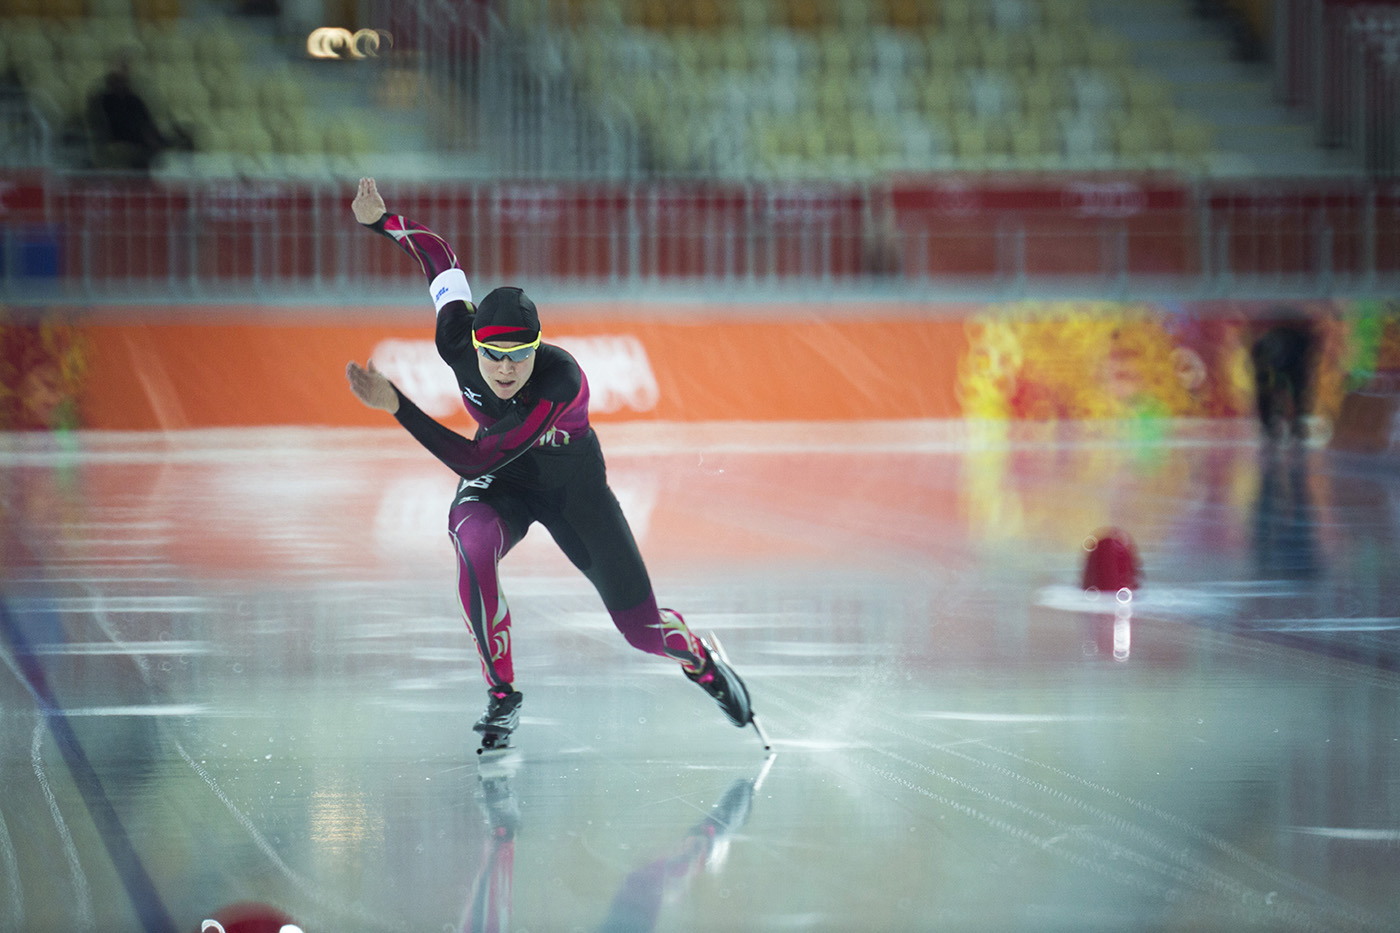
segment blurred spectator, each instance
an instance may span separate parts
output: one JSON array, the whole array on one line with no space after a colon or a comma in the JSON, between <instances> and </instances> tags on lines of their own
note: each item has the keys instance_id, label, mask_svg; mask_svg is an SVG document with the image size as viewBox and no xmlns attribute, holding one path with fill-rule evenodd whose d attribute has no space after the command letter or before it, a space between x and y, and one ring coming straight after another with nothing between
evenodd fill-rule
<instances>
[{"instance_id":1,"label":"blurred spectator","mask_svg":"<svg viewBox=\"0 0 1400 933\"><path fill-rule=\"evenodd\" d=\"M1312 324L1307 318L1290 309L1279 309L1281 316L1270 321L1266 329L1253 344L1251 353L1255 374L1257 412L1266 435L1272 440L1281 440L1287 426L1295 440L1306 438L1306 418L1312 405L1312 385L1317 341Z\"/></svg>"},{"instance_id":2,"label":"blurred spectator","mask_svg":"<svg viewBox=\"0 0 1400 933\"><path fill-rule=\"evenodd\" d=\"M102 85L89 102L89 120L94 142L93 157L96 168L132 170L148 174L158 156L173 145L161 132L144 100L131 86L128 67L123 61L107 74Z\"/></svg>"},{"instance_id":3,"label":"blurred spectator","mask_svg":"<svg viewBox=\"0 0 1400 933\"><path fill-rule=\"evenodd\" d=\"M1197 16L1219 23L1221 29L1230 40L1236 57L1247 62L1260 62L1268 60L1268 49L1256 26L1239 4L1225 0L1195 0L1194 6Z\"/></svg>"},{"instance_id":4,"label":"blurred spectator","mask_svg":"<svg viewBox=\"0 0 1400 933\"><path fill-rule=\"evenodd\" d=\"M899 275L902 264L902 248L892 194L886 190L882 196L874 194L866 201L862 247L862 269L867 275L885 277Z\"/></svg>"}]
</instances>

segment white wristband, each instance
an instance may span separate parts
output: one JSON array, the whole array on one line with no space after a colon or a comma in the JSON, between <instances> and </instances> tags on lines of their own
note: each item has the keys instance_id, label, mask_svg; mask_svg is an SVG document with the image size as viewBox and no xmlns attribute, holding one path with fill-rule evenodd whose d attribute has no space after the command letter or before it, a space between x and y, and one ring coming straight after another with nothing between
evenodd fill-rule
<instances>
[{"instance_id":1,"label":"white wristband","mask_svg":"<svg viewBox=\"0 0 1400 933\"><path fill-rule=\"evenodd\" d=\"M447 303L456 300L462 300L470 305L472 299L471 292L467 279L463 270L459 268L451 268L437 275L432 281L430 287L430 294L434 302L436 311L440 312Z\"/></svg>"}]
</instances>

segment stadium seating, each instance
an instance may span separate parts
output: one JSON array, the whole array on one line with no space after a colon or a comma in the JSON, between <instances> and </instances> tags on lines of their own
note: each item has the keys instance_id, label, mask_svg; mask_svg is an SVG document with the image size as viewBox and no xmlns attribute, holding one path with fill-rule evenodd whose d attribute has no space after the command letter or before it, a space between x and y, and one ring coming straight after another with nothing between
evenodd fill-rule
<instances>
[{"instance_id":1,"label":"stadium seating","mask_svg":"<svg viewBox=\"0 0 1400 933\"><path fill-rule=\"evenodd\" d=\"M189 174L268 173L293 176L324 173L334 161L367 153L374 134L339 118L319 116L304 86L284 67L268 67L267 60L287 62L286 53L273 49L235 18L225 17L191 19L178 0L0 0L0 78L18 86L57 139L74 141L67 149L81 162L103 162L88 110L89 102L113 67L126 64L134 86L169 139L189 139L194 152L171 151L165 165ZM254 65L250 49L262 55Z\"/></svg>"},{"instance_id":2,"label":"stadium seating","mask_svg":"<svg viewBox=\"0 0 1400 933\"><path fill-rule=\"evenodd\" d=\"M558 43L584 101L609 124L634 134L647 157L642 168L663 175L860 178L895 171L1001 168L1206 168L1215 151L1210 124L1175 107L1167 84L1134 67L1124 38L1093 23L1085 0L547 0L515 0L502 5L503 20L520 35L546 32ZM198 150L185 164L296 171L367 153L375 135L342 119L318 119L303 85L282 70L250 65L250 38L233 19L202 20L196 30L177 0L2 0L5 26L0 60L51 126L82 132L86 103L113 61L129 61L136 84L166 131L186 135Z\"/></svg>"},{"instance_id":3,"label":"stadium seating","mask_svg":"<svg viewBox=\"0 0 1400 933\"><path fill-rule=\"evenodd\" d=\"M867 176L894 170L1009 168L1203 168L1213 152L1210 125L1175 108L1166 83L1132 67L1126 40L1093 24L1082 0L684 0L619 0L585 3L576 1L551 4L548 24L523 14L515 20L528 28L556 30L581 82L597 105L632 115L659 173L828 176ZM738 146L725 167L706 162L706 148L684 138L718 124L729 126ZM731 121L729 97L748 103L748 119Z\"/></svg>"}]
</instances>

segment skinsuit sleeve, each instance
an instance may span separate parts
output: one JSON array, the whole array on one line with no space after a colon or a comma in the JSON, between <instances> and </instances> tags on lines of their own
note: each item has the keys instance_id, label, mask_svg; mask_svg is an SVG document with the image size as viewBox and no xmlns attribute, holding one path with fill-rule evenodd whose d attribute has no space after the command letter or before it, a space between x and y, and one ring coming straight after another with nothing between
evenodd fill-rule
<instances>
[{"instance_id":1,"label":"skinsuit sleeve","mask_svg":"<svg viewBox=\"0 0 1400 933\"><path fill-rule=\"evenodd\" d=\"M400 402L395 417L418 441L443 463L463 478L474 479L497 470L527 451L556 423L568 405L540 398L521 418L510 417L499 423L477 440L471 440L446 427L424 413L395 387Z\"/></svg>"},{"instance_id":2,"label":"skinsuit sleeve","mask_svg":"<svg viewBox=\"0 0 1400 933\"><path fill-rule=\"evenodd\" d=\"M470 480L495 471L529 450L558 420L573 399L554 399L543 393L524 411L517 409L472 440L444 426L426 414L394 386L400 402L395 417L429 452L460 476ZM473 310L469 285L453 250L442 237L426 227L404 217L388 213L367 227L391 239L418 262L429 283L438 316L438 344L470 345Z\"/></svg>"}]
</instances>

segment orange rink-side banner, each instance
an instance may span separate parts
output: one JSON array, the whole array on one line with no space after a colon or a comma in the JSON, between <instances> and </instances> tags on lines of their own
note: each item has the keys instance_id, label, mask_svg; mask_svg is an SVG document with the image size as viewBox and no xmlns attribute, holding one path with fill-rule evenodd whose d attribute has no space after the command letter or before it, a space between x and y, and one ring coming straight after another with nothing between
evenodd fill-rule
<instances>
[{"instance_id":1,"label":"orange rink-side banner","mask_svg":"<svg viewBox=\"0 0 1400 933\"><path fill-rule=\"evenodd\" d=\"M957 394L958 366L968 347L963 313L923 317L896 306L798 308L767 319L707 306L667 306L661 311L560 303L544 309L544 339L573 353L588 375L594 420L723 421L832 421L958 418L961 414ZM435 353L431 311L389 309L371 316L361 309L342 319L334 309L307 309L295 316L262 308L219 307L154 318L149 310L113 309L76 325L85 363L78 403L82 427L109 430L159 430L270 425L383 426L389 415L364 408L350 393L344 374L347 361L370 359L425 411L462 431L471 429L451 372Z\"/></svg>"}]
</instances>

